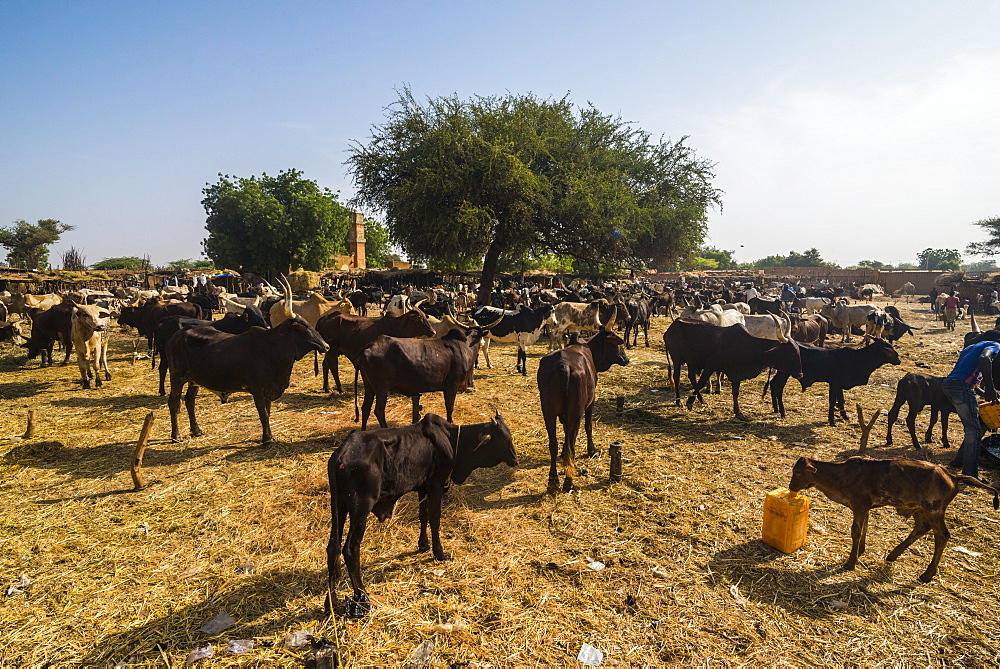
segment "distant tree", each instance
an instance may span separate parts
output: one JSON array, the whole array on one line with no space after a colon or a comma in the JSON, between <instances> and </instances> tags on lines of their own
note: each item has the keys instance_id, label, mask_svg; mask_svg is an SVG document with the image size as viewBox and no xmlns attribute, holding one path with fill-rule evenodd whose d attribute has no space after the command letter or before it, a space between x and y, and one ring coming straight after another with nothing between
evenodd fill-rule
<instances>
[{"instance_id":1,"label":"distant tree","mask_svg":"<svg viewBox=\"0 0 1000 669\"><path fill-rule=\"evenodd\" d=\"M787 266L787 256L775 255L771 255L753 262L751 267L760 269L765 268Z\"/></svg>"},{"instance_id":2,"label":"distant tree","mask_svg":"<svg viewBox=\"0 0 1000 669\"><path fill-rule=\"evenodd\" d=\"M530 95L481 96L465 102L453 96L418 102L407 88L402 90L384 125L373 128L369 144L354 143L348 160L358 191L356 203L382 213L392 238L412 260L432 264L482 266L481 284L491 287L501 261L548 254L568 256L584 263L661 266L692 254L704 238L708 208L720 204L721 192L712 186L713 164L697 157L683 142L654 142L648 133L590 107L577 110L568 99L542 100Z\"/></svg>"},{"instance_id":3,"label":"distant tree","mask_svg":"<svg viewBox=\"0 0 1000 669\"><path fill-rule=\"evenodd\" d=\"M830 265L824 261L816 248L811 248L800 254L794 251L790 251L786 262L788 267L821 267Z\"/></svg>"},{"instance_id":4,"label":"distant tree","mask_svg":"<svg viewBox=\"0 0 1000 669\"><path fill-rule=\"evenodd\" d=\"M720 264L718 260L713 258L708 258L701 256L695 257L690 269L701 270L709 270L720 269Z\"/></svg>"},{"instance_id":5,"label":"distant tree","mask_svg":"<svg viewBox=\"0 0 1000 669\"><path fill-rule=\"evenodd\" d=\"M997 268L997 261L993 260L981 260L969 264L967 268L970 271L985 271L992 270Z\"/></svg>"},{"instance_id":6,"label":"distant tree","mask_svg":"<svg viewBox=\"0 0 1000 669\"><path fill-rule=\"evenodd\" d=\"M81 250L76 249L73 245L69 249L61 254L62 268L65 271L73 271L78 272L87 270L86 259Z\"/></svg>"},{"instance_id":7,"label":"distant tree","mask_svg":"<svg viewBox=\"0 0 1000 669\"><path fill-rule=\"evenodd\" d=\"M893 269L893 266L877 260L862 260L857 263L856 267L860 269L863 268L879 270L886 269L884 270L889 270Z\"/></svg>"},{"instance_id":8,"label":"distant tree","mask_svg":"<svg viewBox=\"0 0 1000 669\"><path fill-rule=\"evenodd\" d=\"M72 225L65 224L53 219L43 219L34 224L30 224L23 220L16 220L10 228L0 228L0 245L8 249L7 258L8 264L29 269L45 269L48 265L49 246L57 242L63 233L75 229Z\"/></svg>"},{"instance_id":9,"label":"distant tree","mask_svg":"<svg viewBox=\"0 0 1000 669\"><path fill-rule=\"evenodd\" d=\"M937 249L927 248L919 254L917 258L919 268L927 270L959 270L961 263L961 257L957 249Z\"/></svg>"},{"instance_id":10,"label":"distant tree","mask_svg":"<svg viewBox=\"0 0 1000 669\"><path fill-rule=\"evenodd\" d=\"M901 262L896 264L896 269L901 270L914 270L919 268L913 263L905 262Z\"/></svg>"},{"instance_id":11,"label":"distant tree","mask_svg":"<svg viewBox=\"0 0 1000 669\"><path fill-rule=\"evenodd\" d=\"M984 256L993 256L1000 255L1000 217L995 217L978 221L973 224L986 230L990 238L983 242L974 242L967 245L966 252L971 255Z\"/></svg>"},{"instance_id":12,"label":"distant tree","mask_svg":"<svg viewBox=\"0 0 1000 669\"><path fill-rule=\"evenodd\" d=\"M733 257L735 251L725 250L721 250L711 246L706 246L699 250L696 255L695 261L697 262L698 258L715 261L717 269L726 270L736 268L737 264Z\"/></svg>"},{"instance_id":13,"label":"distant tree","mask_svg":"<svg viewBox=\"0 0 1000 669\"><path fill-rule=\"evenodd\" d=\"M147 271L149 268L148 258L132 257L116 257L114 258L105 258L98 262L91 265L91 269L98 270L121 270L119 269L138 271Z\"/></svg>"},{"instance_id":14,"label":"distant tree","mask_svg":"<svg viewBox=\"0 0 1000 669\"><path fill-rule=\"evenodd\" d=\"M171 261L167 263L166 267L174 272L178 272L184 270L188 270L201 271L214 269L214 263L210 260L200 259L196 260L188 259L181 259L179 260Z\"/></svg>"},{"instance_id":15,"label":"distant tree","mask_svg":"<svg viewBox=\"0 0 1000 669\"><path fill-rule=\"evenodd\" d=\"M300 171L289 169L273 177L263 173L260 177L239 178L219 174L219 182L205 186L202 203L207 214L206 225L208 236L203 242L204 251L217 267L227 267L260 272L285 273L298 268L317 272L329 266L333 255L345 253L350 210L338 202L338 196L328 189L319 187L315 181L304 179Z\"/></svg>"}]
</instances>

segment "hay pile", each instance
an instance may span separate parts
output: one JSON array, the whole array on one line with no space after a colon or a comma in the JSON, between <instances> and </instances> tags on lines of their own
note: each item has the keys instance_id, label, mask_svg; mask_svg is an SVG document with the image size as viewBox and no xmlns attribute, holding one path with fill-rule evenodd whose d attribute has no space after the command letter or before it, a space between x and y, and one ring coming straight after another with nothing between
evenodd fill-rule
<instances>
[{"instance_id":1,"label":"hay pile","mask_svg":"<svg viewBox=\"0 0 1000 669\"><path fill-rule=\"evenodd\" d=\"M197 647L213 644L212 666L299 666L312 649L283 647L290 634L304 629L339 644L347 660L357 665L402 666L425 641L432 641L431 665L571 665L584 642L602 650L605 666L681 664L996 664L1000 659L998 517L983 490L959 495L948 511L952 536L938 577L928 586L915 581L930 559L932 543L924 538L892 566L881 559L908 531L908 522L883 509L873 512L867 557L855 573L839 571L850 547L849 511L814 492L809 541L800 551L784 556L758 541L764 492L787 483L791 464L800 454L838 460L856 453L858 427L825 425L826 387L786 388L789 419L771 419L758 382L743 384L742 405L756 423L733 421L728 394L707 397L707 405L688 413L671 406L662 361L663 319L656 319L650 347L631 350L632 365L602 374L594 426L601 457L581 463L580 494L545 496L548 455L533 377L513 375L514 347L495 347L494 369L476 372L476 392L458 397L456 422L482 422L496 406L514 433L522 465L477 472L446 499L441 538L454 559L443 564L415 551L418 530L416 496L405 496L387 523L371 520L362 550L362 570L374 607L363 621L322 620L329 515L325 460L353 425L350 395L324 397L308 359L298 363L293 386L275 406L271 424L284 445L258 448L259 426L250 397L240 395L224 406L205 392L198 398L199 415L206 437L170 444L168 415L147 360L130 368L128 339L118 335L112 349L113 380L102 389L80 391L74 366L40 369L12 350L0 356L0 509L0 585L18 590L0 601L0 665L177 666ZM965 332L944 332L919 305L898 305L921 333L900 345L903 366L877 370L869 386L847 391L849 405L889 408L895 382L905 371L946 372ZM134 494L128 468L143 417L150 409L157 414L144 468L149 487ZM884 417L869 444L871 457L912 456L904 430L897 428L894 448L881 450ZM608 485L606 445L615 439L624 442L625 481ZM198 629L223 611L236 622L215 636ZM399 425L409 421L409 401L394 397L387 416ZM23 433L26 409L35 407L39 422L32 440L8 439ZM232 639L254 640L251 652L238 656L223 650ZM920 457L944 463L954 455L935 446ZM428 411L444 412L440 394L422 399ZM535 346L528 362L533 372L545 347ZM962 427L952 419L951 442L960 443ZM617 396L625 397L625 413L614 415ZM337 589L340 600L350 591L345 580Z\"/></svg>"},{"instance_id":2,"label":"hay pile","mask_svg":"<svg viewBox=\"0 0 1000 669\"><path fill-rule=\"evenodd\" d=\"M319 273L304 270L300 270L295 272L291 272L287 278L293 292L303 292L311 290L319 286Z\"/></svg>"}]
</instances>

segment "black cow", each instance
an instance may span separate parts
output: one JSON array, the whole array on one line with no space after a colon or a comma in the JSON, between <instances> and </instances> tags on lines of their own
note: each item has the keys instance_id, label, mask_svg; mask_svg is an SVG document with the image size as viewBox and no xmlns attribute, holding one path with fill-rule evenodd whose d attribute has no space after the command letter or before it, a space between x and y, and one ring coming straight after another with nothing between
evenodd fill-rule
<instances>
[{"instance_id":1,"label":"black cow","mask_svg":"<svg viewBox=\"0 0 1000 669\"><path fill-rule=\"evenodd\" d=\"M567 347L548 354L541 359L537 374L537 380L550 453L550 468L548 482L548 493L555 493L558 488L557 462L559 450L556 428L557 419L562 423L564 431L562 454L565 469L564 492L574 490L572 479L576 474L575 463L575 443L583 419L587 441L587 458L596 454L592 433L593 408L596 397L597 373L607 371L613 364L628 365L629 360L623 348L624 340L603 328L586 342L573 339Z\"/></svg>"},{"instance_id":2,"label":"black cow","mask_svg":"<svg viewBox=\"0 0 1000 669\"><path fill-rule=\"evenodd\" d=\"M343 547L343 555L353 589L353 597L347 608L348 617L361 617L367 613L370 605L360 574L360 547L366 528L369 512L382 521L391 516L397 500L408 492L417 491L419 496L420 535L417 550L425 551L432 547L435 559L447 560L439 535L442 498L451 483L463 484L474 469L492 467L501 463L517 466L517 458L510 431L499 412L488 423L455 426L435 414L426 414L419 423L403 427L352 431L328 461L328 474L331 496L331 531L327 549L328 575L327 614L332 613L333 597L340 575L339 564L344 524L350 517L350 525ZM428 523L431 531L431 542L427 535Z\"/></svg>"},{"instance_id":3,"label":"black cow","mask_svg":"<svg viewBox=\"0 0 1000 669\"><path fill-rule=\"evenodd\" d=\"M456 396L470 386L474 362L485 331L479 328L470 328L467 334L454 329L440 339L422 340L381 335L361 350L354 362L364 382L364 395L361 419L361 430L366 429L373 402L375 415L381 427L387 427L385 409L389 393L397 393L412 397L413 423L419 421L420 395L429 392L443 391L448 421L452 418ZM356 388L355 393L355 421L359 417Z\"/></svg>"},{"instance_id":4,"label":"black cow","mask_svg":"<svg viewBox=\"0 0 1000 669\"><path fill-rule=\"evenodd\" d=\"M644 333L645 347L649 346L648 334L650 313L650 300L646 298L630 299L625 305L628 315L626 322L624 340L627 348L634 347L637 343L637 338L640 327ZM632 341L629 345L629 336L631 332L632 337Z\"/></svg>"},{"instance_id":5,"label":"black cow","mask_svg":"<svg viewBox=\"0 0 1000 669\"><path fill-rule=\"evenodd\" d=\"M386 335L403 338L410 337L430 337L434 335L434 331L424 313L418 309L412 309L399 316L385 315L380 318L372 318L333 312L321 317L316 326L317 330L330 347L323 361L323 392L329 392L329 374L332 370L338 393L343 391L339 375L339 355L345 355L354 365L354 360L361 349L381 335Z\"/></svg>"},{"instance_id":6,"label":"black cow","mask_svg":"<svg viewBox=\"0 0 1000 669\"><path fill-rule=\"evenodd\" d=\"M780 300L757 297L753 297L746 301L750 308L752 314L763 315L768 313L781 317L783 316Z\"/></svg>"},{"instance_id":7,"label":"black cow","mask_svg":"<svg viewBox=\"0 0 1000 669\"><path fill-rule=\"evenodd\" d=\"M899 355L888 341L874 338L868 345L859 349L846 347L830 349L817 347L805 344L800 345L802 365L802 374L800 381L803 390L818 382L829 383L828 419L831 426L835 426L835 413L838 408L843 419L847 420L843 390L867 384L872 373L885 364L900 365ZM784 417L783 391L789 375L779 369L770 383L773 411Z\"/></svg>"},{"instance_id":8,"label":"black cow","mask_svg":"<svg viewBox=\"0 0 1000 669\"><path fill-rule=\"evenodd\" d=\"M947 432L948 418L954 407L949 397L944 393L942 384L943 378L919 373L908 373L898 381L894 402L889 412L885 446L893 446L892 430L904 402L908 404L908 411L905 421L915 449L920 449L915 428L916 417L924 407L929 405L931 409L930 421L925 436L926 443L932 443L932 432L940 413L943 448L950 448Z\"/></svg>"},{"instance_id":9,"label":"black cow","mask_svg":"<svg viewBox=\"0 0 1000 669\"><path fill-rule=\"evenodd\" d=\"M481 306L472 313L472 319L481 326L490 329L482 348L488 368L492 368L489 354L490 340L506 343L516 343L518 347L517 355L516 370L527 376L526 347L536 343L546 323L554 322L552 304L544 304L534 309L522 304L515 310L505 310L487 306Z\"/></svg>"},{"instance_id":10,"label":"black cow","mask_svg":"<svg viewBox=\"0 0 1000 669\"><path fill-rule=\"evenodd\" d=\"M235 335L220 332L213 327L201 326L180 330L171 337L167 345L171 388L168 402L171 418L171 438L179 442L178 415L182 388L188 384L185 400L192 437L204 434L196 422L194 406L199 386L220 394L247 392L253 396L262 428L262 444L273 442L269 419L271 403L282 395L288 386L294 362L310 351L325 352L329 347L303 317L293 314L289 298L285 302L287 319L276 328L268 329L253 327L243 334ZM290 287L285 294L290 298Z\"/></svg>"},{"instance_id":11,"label":"black cow","mask_svg":"<svg viewBox=\"0 0 1000 669\"><path fill-rule=\"evenodd\" d=\"M167 341L179 330L202 326L212 327L221 332L232 334L241 334L254 327L270 328L259 309L251 305L247 305L244 309L242 314L229 314L221 319L212 321L188 318L180 316L170 316L160 319L154 327L154 346L156 353L160 356L159 373L159 395L165 395L165 378L169 367L167 347Z\"/></svg>"},{"instance_id":12,"label":"black cow","mask_svg":"<svg viewBox=\"0 0 1000 669\"><path fill-rule=\"evenodd\" d=\"M688 319L676 319L663 335L668 361L668 373L672 372L676 395L676 403L680 407L680 385L681 365L687 364L692 390L686 404L690 410L697 398L703 402L701 391L713 373L721 372L729 378L732 388L734 414L741 420L749 420L740 410L738 400L740 382L756 377L766 368L771 367L797 378L802 376L802 364L799 353L799 345L793 340L779 341L754 337L740 324L724 327Z\"/></svg>"},{"instance_id":13,"label":"black cow","mask_svg":"<svg viewBox=\"0 0 1000 669\"><path fill-rule=\"evenodd\" d=\"M74 303L67 301L42 311L29 309L28 315L32 323L30 334L26 343L21 345L27 349L27 359L30 360L40 355L42 367L52 365L52 354L56 340L61 341L66 351L66 355L61 365L66 365L73 347L71 331Z\"/></svg>"}]
</instances>

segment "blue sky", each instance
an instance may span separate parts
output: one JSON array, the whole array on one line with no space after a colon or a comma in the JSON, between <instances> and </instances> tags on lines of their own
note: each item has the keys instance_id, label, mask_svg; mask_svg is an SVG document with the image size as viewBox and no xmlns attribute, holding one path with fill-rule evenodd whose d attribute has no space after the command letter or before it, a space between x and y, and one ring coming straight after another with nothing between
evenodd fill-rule
<instances>
[{"instance_id":1,"label":"blue sky","mask_svg":"<svg viewBox=\"0 0 1000 669\"><path fill-rule=\"evenodd\" d=\"M294 168L348 198L355 192L344 162L351 139L365 141L403 84L420 97L531 93L588 102L669 140L685 136L701 157L714 161L725 207L710 216L709 243L735 251L740 261L817 247L825 258L847 265L865 259L912 263L923 248L960 248L984 236L971 222L1000 215L1000 2L520 2L59 2L2 0L0 15L0 226L52 217L77 227L53 248L52 260L72 244L92 262L121 255L150 255L154 263L200 256L205 223L200 190L220 173L245 176Z\"/></svg>"}]
</instances>

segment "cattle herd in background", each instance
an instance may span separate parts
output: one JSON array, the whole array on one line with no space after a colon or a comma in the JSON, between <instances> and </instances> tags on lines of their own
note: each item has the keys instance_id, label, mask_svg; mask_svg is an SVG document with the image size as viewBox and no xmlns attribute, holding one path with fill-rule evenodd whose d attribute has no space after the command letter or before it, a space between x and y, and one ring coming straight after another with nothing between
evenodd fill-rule
<instances>
[{"instance_id":1,"label":"cattle herd in background","mask_svg":"<svg viewBox=\"0 0 1000 669\"><path fill-rule=\"evenodd\" d=\"M359 552L368 513L387 518L400 495L417 490L421 524L419 548L445 560L438 533L442 495L451 482L461 483L475 468L517 463L511 434L499 413L486 424L458 426L451 422L457 394L473 388L480 350L489 368L491 341L517 345L516 373L528 375L527 348L547 335L550 352L538 361L537 384L550 452L548 492L558 492L560 462L565 493L574 490L576 440L582 422L587 440L586 457L596 454L592 432L598 373L630 362L625 350L638 345L640 330L646 347L653 315L672 319L662 338L677 405L681 405L681 370L686 364L690 388L686 403L688 409L728 378L735 417L749 421L738 405L740 384L767 371L773 412L786 416L782 390L792 376L805 388L816 383L828 384L828 424L847 419L844 391L865 384L879 366L901 364L892 343L918 329L905 322L897 308L850 301L879 291L874 285L857 288L767 286L733 283L663 285L637 281L617 281L595 285L576 282L550 290L530 284L491 293L484 307L466 286L417 288L408 285L388 292L376 287L325 286L298 297L283 278L278 289L263 283L246 293L230 294L210 284L194 291L168 286L157 292L124 287L111 293L82 290L64 295L5 295L0 308L0 339L24 346L28 361L40 356L42 366L51 365L56 342L65 348L64 366L75 347L83 389L112 379L106 357L109 319L134 330L133 364L140 339L145 337L152 365L159 363L159 394L167 395L174 441L183 439L177 422L183 389L191 436L203 435L195 416L195 398L201 386L225 399L236 391L252 394L260 418L263 444L271 443L270 406L289 386L293 363L312 351L317 375L322 361L324 393L332 372L337 392L343 392L338 361L343 355L355 368L355 419L362 423L333 454L329 462L333 520L329 546L330 608L342 551L355 593L347 606L348 615L364 615L369 604L360 577ZM892 427L904 403L909 406L906 421L914 448L919 448L914 418L927 405L933 411L926 441L940 415L944 446L951 404L942 392L940 378L912 372L899 380L885 444L892 444ZM412 426L388 428L384 412L389 394L412 397ZM834 470L809 460L794 470L802 486L815 485L828 494ZM421 394L443 392L447 418L421 414ZM1000 340L1000 327L983 332L974 319L965 345L984 339ZM944 522L935 515L919 521L913 532L934 530L939 543ZM855 543L848 566L854 565L864 545L863 534ZM889 557L894 560L917 536L911 534ZM943 542L923 578L934 575ZM372 409L381 429L366 431ZM827 347L827 339L839 335L841 346ZM954 494L949 488L941 494L945 507ZM860 503L853 507L857 518L868 514ZM343 527L348 515L352 522L344 543ZM855 336L863 337L861 347L848 346ZM560 448L556 422L564 427ZM364 398L358 409L359 376Z\"/></svg>"}]
</instances>

